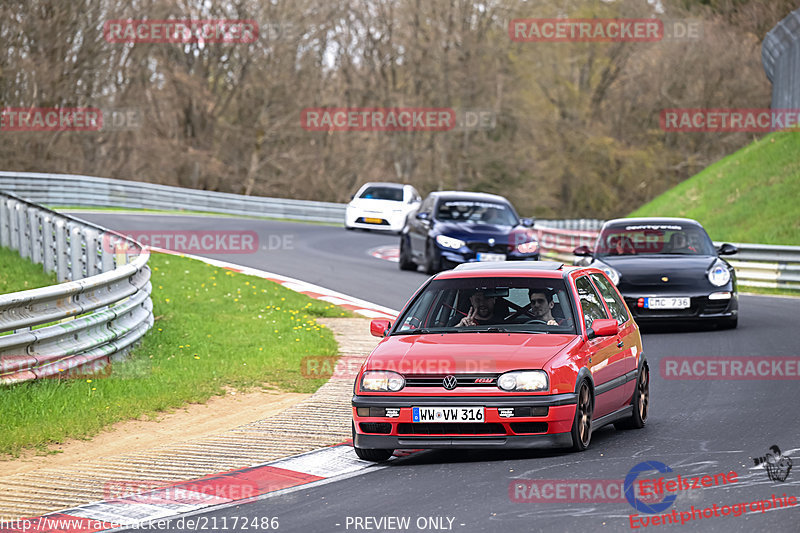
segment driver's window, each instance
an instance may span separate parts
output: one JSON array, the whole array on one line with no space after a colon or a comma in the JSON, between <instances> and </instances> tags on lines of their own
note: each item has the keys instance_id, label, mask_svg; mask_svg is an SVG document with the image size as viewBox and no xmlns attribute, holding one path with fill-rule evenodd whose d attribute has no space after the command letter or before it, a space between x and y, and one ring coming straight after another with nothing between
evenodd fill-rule
<instances>
[{"instance_id":1,"label":"driver's window","mask_svg":"<svg viewBox=\"0 0 800 533\"><path fill-rule=\"evenodd\" d=\"M584 276L576 280L576 288L578 292L580 303L583 313L585 325L588 330L592 323L595 319L604 319L609 318L599 296L595 290L588 277Z\"/></svg>"}]
</instances>

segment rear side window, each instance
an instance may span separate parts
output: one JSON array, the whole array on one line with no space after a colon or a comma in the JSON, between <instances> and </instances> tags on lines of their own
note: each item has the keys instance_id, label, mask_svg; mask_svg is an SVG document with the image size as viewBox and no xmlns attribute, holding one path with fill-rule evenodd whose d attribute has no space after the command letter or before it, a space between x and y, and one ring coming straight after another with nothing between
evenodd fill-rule
<instances>
[{"instance_id":1,"label":"rear side window","mask_svg":"<svg viewBox=\"0 0 800 533\"><path fill-rule=\"evenodd\" d=\"M629 320L629 316L625 306L616 291L607 279L603 276L599 274L592 274L592 277L608 307L614 319L621 325Z\"/></svg>"},{"instance_id":2,"label":"rear side window","mask_svg":"<svg viewBox=\"0 0 800 533\"><path fill-rule=\"evenodd\" d=\"M591 327L593 320L598 319L605 319L609 318L601 301L596 291L590 281L588 277L584 276L576 280L576 286L578 293L581 307L583 311L585 325L587 329Z\"/></svg>"}]
</instances>

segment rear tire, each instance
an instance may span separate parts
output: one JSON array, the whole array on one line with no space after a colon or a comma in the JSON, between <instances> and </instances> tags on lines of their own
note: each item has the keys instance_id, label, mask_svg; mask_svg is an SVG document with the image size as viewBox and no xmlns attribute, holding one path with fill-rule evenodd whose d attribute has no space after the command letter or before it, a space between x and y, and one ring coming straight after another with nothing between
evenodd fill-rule
<instances>
[{"instance_id":1,"label":"rear tire","mask_svg":"<svg viewBox=\"0 0 800 533\"><path fill-rule=\"evenodd\" d=\"M354 422L351 425L354 449L356 454L360 459L373 462L381 462L390 458L395 450L383 449L363 449L355 446L355 433Z\"/></svg>"},{"instance_id":2,"label":"rear tire","mask_svg":"<svg viewBox=\"0 0 800 533\"><path fill-rule=\"evenodd\" d=\"M592 428L591 426L593 410L593 397L589 386L587 382L583 381L579 387L576 405L576 411L571 432L572 442L572 450L578 452L586 450L589 446L591 439Z\"/></svg>"},{"instance_id":3,"label":"rear tire","mask_svg":"<svg viewBox=\"0 0 800 533\"><path fill-rule=\"evenodd\" d=\"M400 270L411 271L416 271L418 266L414 263L409 254L408 245L406 245L406 239L401 236L400 240L399 261L399 266Z\"/></svg>"},{"instance_id":4,"label":"rear tire","mask_svg":"<svg viewBox=\"0 0 800 533\"><path fill-rule=\"evenodd\" d=\"M631 417L613 423L617 430L627 429L640 429L645 426L649 412L649 369L645 363L637 376L636 387L634 392L632 404L633 406L633 413Z\"/></svg>"}]
</instances>

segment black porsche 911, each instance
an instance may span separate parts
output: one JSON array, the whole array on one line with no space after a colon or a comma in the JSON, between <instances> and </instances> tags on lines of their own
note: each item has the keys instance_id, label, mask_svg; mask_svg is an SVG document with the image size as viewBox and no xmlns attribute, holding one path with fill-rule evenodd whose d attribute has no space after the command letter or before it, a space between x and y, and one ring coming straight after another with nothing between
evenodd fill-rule
<instances>
[{"instance_id":1,"label":"black porsche 911","mask_svg":"<svg viewBox=\"0 0 800 533\"><path fill-rule=\"evenodd\" d=\"M429 275L465 263L494 261L539 260L539 242L531 219L520 219L510 202L505 198L494 194L453 191L438 191L430 194L422 203L418 210L410 214L400 236L399 263L400 270L416 270L420 264Z\"/></svg>"},{"instance_id":2,"label":"black porsche 911","mask_svg":"<svg viewBox=\"0 0 800 533\"><path fill-rule=\"evenodd\" d=\"M579 262L601 269L615 282L638 323L684 321L711 321L725 328L736 328L738 320L738 306L737 283L733 267L719 256L735 254L738 248L728 243L716 248L700 223L691 219L677 218L627 218L607 221L602 228L593 250L581 245L574 250L575 255L586 257Z\"/></svg>"}]
</instances>

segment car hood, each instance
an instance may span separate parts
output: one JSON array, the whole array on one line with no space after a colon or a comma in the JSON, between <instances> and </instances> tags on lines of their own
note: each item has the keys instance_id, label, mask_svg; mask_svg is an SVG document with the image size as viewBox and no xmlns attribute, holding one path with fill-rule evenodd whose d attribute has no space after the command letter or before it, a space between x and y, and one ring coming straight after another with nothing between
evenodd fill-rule
<instances>
[{"instance_id":1,"label":"car hood","mask_svg":"<svg viewBox=\"0 0 800 533\"><path fill-rule=\"evenodd\" d=\"M484 240L490 238L495 238L497 242L505 244L509 242L509 236L519 234L529 233L531 237L535 237L535 232L531 229L519 225L515 226L486 224L476 224L441 222L437 222L435 228L437 233L467 241L476 240ZM528 239L523 239L518 242L527 242Z\"/></svg>"},{"instance_id":2,"label":"car hood","mask_svg":"<svg viewBox=\"0 0 800 533\"><path fill-rule=\"evenodd\" d=\"M540 369L548 361L571 344L581 338L575 335L503 333L447 333L449 334L400 335L387 337L379 344L368 358L366 370L393 370L405 375L422 374L476 373L497 373L520 369Z\"/></svg>"},{"instance_id":3,"label":"car hood","mask_svg":"<svg viewBox=\"0 0 800 533\"><path fill-rule=\"evenodd\" d=\"M358 209L369 210L380 212L395 209L400 209L404 206L403 202L391 200L375 199L359 199L355 199L350 202L350 206Z\"/></svg>"},{"instance_id":4,"label":"car hood","mask_svg":"<svg viewBox=\"0 0 800 533\"><path fill-rule=\"evenodd\" d=\"M620 285L627 284L635 286L663 286L662 277L667 276L672 284L694 285L699 281L706 283L706 272L717 259L717 256L673 255L664 255L662 256L607 256L598 259L602 262L620 272Z\"/></svg>"}]
</instances>

